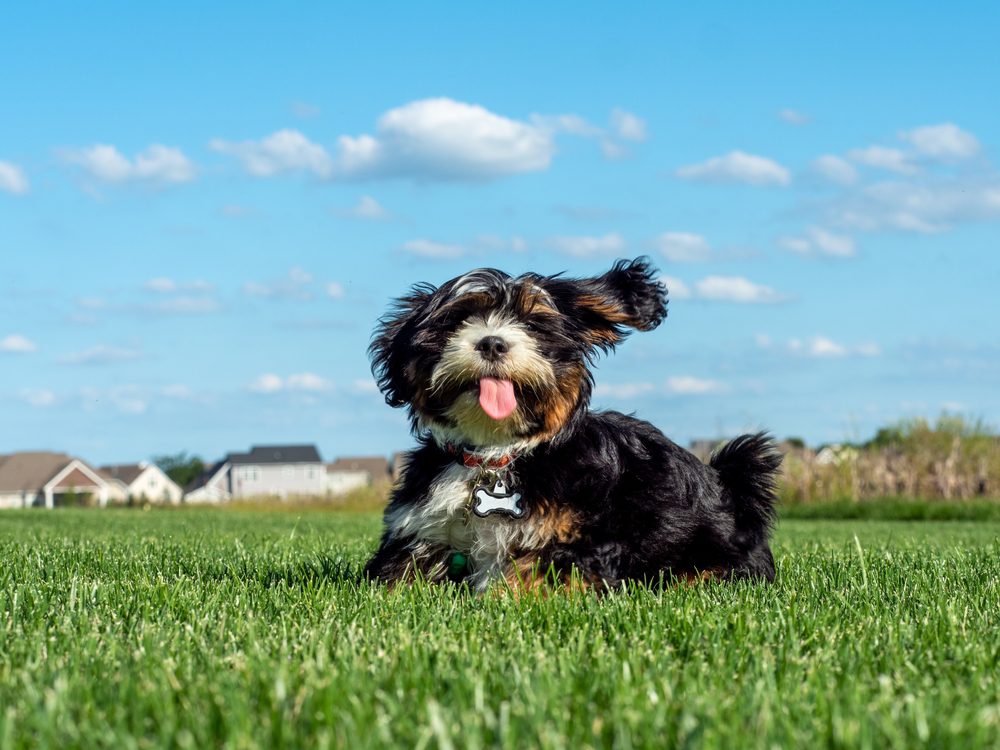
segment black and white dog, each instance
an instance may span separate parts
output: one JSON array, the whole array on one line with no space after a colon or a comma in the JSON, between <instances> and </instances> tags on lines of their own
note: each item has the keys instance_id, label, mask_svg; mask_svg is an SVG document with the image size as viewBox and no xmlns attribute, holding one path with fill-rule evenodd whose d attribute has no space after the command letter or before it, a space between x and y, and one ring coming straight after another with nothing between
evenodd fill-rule
<instances>
[{"instance_id":1,"label":"black and white dog","mask_svg":"<svg viewBox=\"0 0 1000 750\"><path fill-rule=\"evenodd\" d=\"M480 592L496 581L525 590L553 581L604 588L629 580L646 582L707 577L774 579L774 564L768 541L775 500L774 483L781 459L772 442L762 434L739 437L718 451L707 467L648 423L616 412L589 410L593 380L587 364L600 352L609 352L628 335L628 329L653 330L666 316L666 290L646 260L618 261L608 273L595 278L575 279L527 274L515 278L495 269L474 270L439 287L417 285L381 320L370 349L375 374L389 406L407 407L421 446L411 453L386 510L380 547L364 569L368 577L391 584L418 576L431 581L464 581Z\"/></svg>"}]
</instances>

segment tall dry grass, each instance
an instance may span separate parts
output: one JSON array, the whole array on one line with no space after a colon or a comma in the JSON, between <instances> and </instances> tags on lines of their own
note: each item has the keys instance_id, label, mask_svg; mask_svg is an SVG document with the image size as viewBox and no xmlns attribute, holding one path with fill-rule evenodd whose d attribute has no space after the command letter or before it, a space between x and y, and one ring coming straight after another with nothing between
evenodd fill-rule
<instances>
[{"instance_id":1,"label":"tall dry grass","mask_svg":"<svg viewBox=\"0 0 1000 750\"><path fill-rule=\"evenodd\" d=\"M860 446L843 446L824 455L803 449L790 449L785 458L780 493L783 501L788 504L841 500L847 498L860 501L884 498L904 498L949 501L983 498L1000 498L1000 438L983 423L945 414L933 424L923 419L910 419L880 430L874 439Z\"/></svg>"}]
</instances>

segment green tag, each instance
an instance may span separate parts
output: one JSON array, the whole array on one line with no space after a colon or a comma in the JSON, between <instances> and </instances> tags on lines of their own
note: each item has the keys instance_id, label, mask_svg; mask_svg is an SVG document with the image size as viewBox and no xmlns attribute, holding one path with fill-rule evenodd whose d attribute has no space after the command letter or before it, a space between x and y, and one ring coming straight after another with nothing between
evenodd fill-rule
<instances>
[{"instance_id":1,"label":"green tag","mask_svg":"<svg viewBox=\"0 0 1000 750\"><path fill-rule=\"evenodd\" d=\"M466 555L460 552L453 552L448 563L448 575L454 577L460 577L466 570L468 563L468 559Z\"/></svg>"}]
</instances>

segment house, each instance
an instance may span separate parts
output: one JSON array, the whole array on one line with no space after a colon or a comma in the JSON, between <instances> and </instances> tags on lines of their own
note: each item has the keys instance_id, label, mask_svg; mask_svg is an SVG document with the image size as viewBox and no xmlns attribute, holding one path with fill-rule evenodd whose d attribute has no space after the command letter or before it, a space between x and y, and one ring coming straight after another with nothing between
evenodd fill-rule
<instances>
[{"instance_id":1,"label":"house","mask_svg":"<svg viewBox=\"0 0 1000 750\"><path fill-rule=\"evenodd\" d=\"M107 480L96 470L80 459L61 453L37 451L0 455L0 508L46 507L51 509L57 505L93 501L102 506L106 505L109 498L109 488Z\"/></svg>"},{"instance_id":2,"label":"house","mask_svg":"<svg viewBox=\"0 0 1000 750\"><path fill-rule=\"evenodd\" d=\"M230 499L229 484L229 475L230 465L226 460L222 460L209 467L193 482L185 488L184 501L188 503L215 503Z\"/></svg>"},{"instance_id":3,"label":"house","mask_svg":"<svg viewBox=\"0 0 1000 750\"><path fill-rule=\"evenodd\" d=\"M253 446L248 453L231 453L210 468L188 490L184 497L186 502L216 502L233 498L272 496L286 497L295 496L322 495L326 493L326 469L314 445L287 445L283 446Z\"/></svg>"},{"instance_id":4,"label":"house","mask_svg":"<svg viewBox=\"0 0 1000 750\"><path fill-rule=\"evenodd\" d=\"M383 457L351 457L349 458L340 458L326 466L326 491L332 494L343 494L357 488L370 486L383 487L391 483L393 479L388 460Z\"/></svg>"},{"instance_id":5,"label":"house","mask_svg":"<svg viewBox=\"0 0 1000 750\"><path fill-rule=\"evenodd\" d=\"M135 464L101 466L99 470L109 483L109 499L114 502L141 501L175 504L181 501L184 491L155 464L142 462Z\"/></svg>"}]
</instances>

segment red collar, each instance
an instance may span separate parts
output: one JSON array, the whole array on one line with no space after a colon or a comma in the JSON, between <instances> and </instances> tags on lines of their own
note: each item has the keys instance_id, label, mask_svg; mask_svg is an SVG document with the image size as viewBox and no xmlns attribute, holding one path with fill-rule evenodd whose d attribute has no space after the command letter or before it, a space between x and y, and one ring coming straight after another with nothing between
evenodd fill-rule
<instances>
[{"instance_id":1,"label":"red collar","mask_svg":"<svg viewBox=\"0 0 1000 750\"><path fill-rule=\"evenodd\" d=\"M449 443L444 446L446 451L454 456L465 466L469 468L479 468L484 467L488 469L497 469L505 467L517 458L518 454L513 453L494 458L486 459L474 453L470 452L463 447Z\"/></svg>"}]
</instances>

